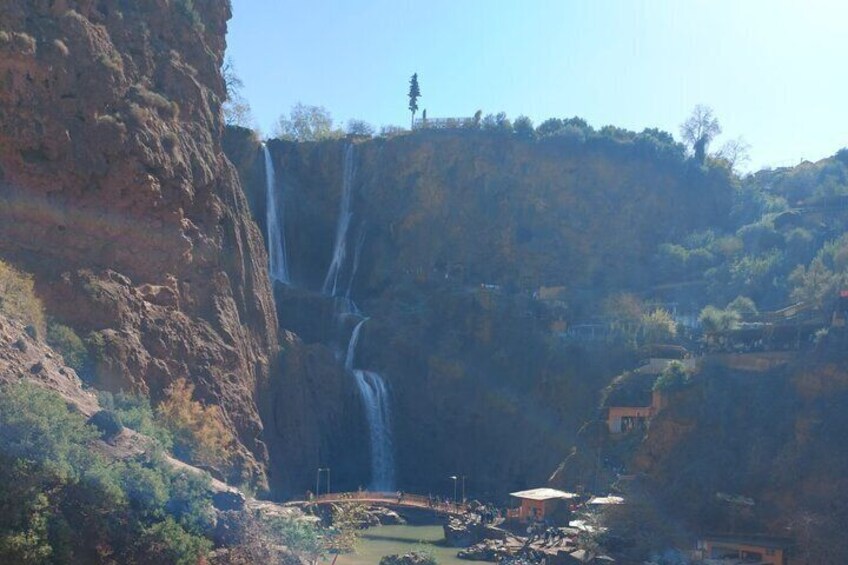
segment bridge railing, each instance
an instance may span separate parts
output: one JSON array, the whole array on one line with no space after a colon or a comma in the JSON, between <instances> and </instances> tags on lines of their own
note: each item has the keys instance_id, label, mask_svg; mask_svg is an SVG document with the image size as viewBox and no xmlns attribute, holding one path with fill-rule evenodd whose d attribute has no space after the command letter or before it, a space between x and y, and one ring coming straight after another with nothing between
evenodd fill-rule
<instances>
[{"instance_id":1,"label":"bridge railing","mask_svg":"<svg viewBox=\"0 0 848 565\"><path fill-rule=\"evenodd\" d=\"M386 492L358 491L357 492L327 493L314 496L306 502L321 503L353 501L374 502L383 502L398 505L431 508L442 512L461 513L468 511L468 505L460 503L446 503L424 495L403 493L399 498L397 492Z\"/></svg>"}]
</instances>

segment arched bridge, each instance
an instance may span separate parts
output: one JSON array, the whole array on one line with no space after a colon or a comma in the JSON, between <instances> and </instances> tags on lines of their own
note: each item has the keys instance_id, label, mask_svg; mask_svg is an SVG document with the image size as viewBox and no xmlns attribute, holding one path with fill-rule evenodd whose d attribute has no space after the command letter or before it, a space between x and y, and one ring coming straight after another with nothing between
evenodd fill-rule
<instances>
[{"instance_id":1,"label":"arched bridge","mask_svg":"<svg viewBox=\"0 0 848 565\"><path fill-rule=\"evenodd\" d=\"M357 502L378 505L393 508L409 508L434 511L439 514L448 515L461 515L469 510L468 504L458 503L446 503L430 497L422 495L403 493L400 497L397 493L383 492L356 491L358 492L332 493L327 493L312 497L307 500L296 500L285 503L286 506L326 505L349 502Z\"/></svg>"}]
</instances>

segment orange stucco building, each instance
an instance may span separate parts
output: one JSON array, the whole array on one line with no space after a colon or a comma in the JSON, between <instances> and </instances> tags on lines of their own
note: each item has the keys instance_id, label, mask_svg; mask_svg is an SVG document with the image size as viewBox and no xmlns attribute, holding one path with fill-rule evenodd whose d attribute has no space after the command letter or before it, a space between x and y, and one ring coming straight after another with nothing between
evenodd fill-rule
<instances>
[{"instance_id":1,"label":"orange stucco building","mask_svg":"<svg viewBox=\"0 0 848 565\"><path fill-rule=\"evenodd\" d=\"M579 497L579 495L549 488L539 488L535 489L510 493L510 496L516 498L520 501L520 506L516 512L509 513L521 521L542 520L549 516L562 504Z\"/></svg>"},{"instance_id":2,"label":"orange stucco building","mask_svg":"<svg viewBox=\"0 0 848 565\"><path fill-rule=\"evenodd\" d=\"M781 538L730 536L710 536L699 540L697 548L697 558L701 559L722 560L736 560L747 562L758 563L764 565L788 565L787 551L791 545L791 541Z\"/></svg>"},{"instance_id":3,"label":"orange stucco building","mask_svg":"<svg viewBox=\"0 0 848 565\"><path fill-rule=\"evenodd\" d=\"M608 407L607 422L609 432L613 434L618 434L625 433L634 429L643 429L647 428L648 422L662 409L667 405L667 398L659 391L653 391L651 405L639 407L627 406L612 406Z\"/></svg>"}]
</instances>

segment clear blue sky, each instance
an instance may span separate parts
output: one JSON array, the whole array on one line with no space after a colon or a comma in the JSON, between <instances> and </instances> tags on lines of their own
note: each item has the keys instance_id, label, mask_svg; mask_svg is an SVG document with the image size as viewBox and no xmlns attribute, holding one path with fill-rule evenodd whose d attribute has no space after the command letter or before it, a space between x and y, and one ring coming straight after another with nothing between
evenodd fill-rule
<instances>
[{"instance_id":1,"label":"clear blue sky","mask_svg":"<svg viewBox=\"0 0 848 565\"><path fill-rule=\"evenodd\" d=\"M848 75L846 71L848 2L760 0L709 1L677 0L629 1L595 0L234 0L227 49L245 86L243 94L251 105L257 126L268 134L278 116L297 102L325 106L340 124L357 117L376 125L408 125L407 92L409 75L418 71L422 94L419 106L431 117L471 116L478 108L485 113L506 112L512 118L524 113L538 123L548 117L581 116L596 128L609 124L636 130L657 126L678 136L678 127L698 102L712 106L725 131L716 143L742 135L751 146L750 168L796 164L802 157L814 161L848 145Z\"/></svg>"}]
</instances>

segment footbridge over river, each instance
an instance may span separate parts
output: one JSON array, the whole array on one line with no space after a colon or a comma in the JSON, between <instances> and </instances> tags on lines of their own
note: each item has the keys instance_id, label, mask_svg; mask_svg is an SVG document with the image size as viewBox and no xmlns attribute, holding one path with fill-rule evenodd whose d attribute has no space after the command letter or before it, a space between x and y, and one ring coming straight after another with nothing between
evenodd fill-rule
<instances>
[{"instance_id":1,"label":"footbridge over river","mask_svg":"<svg viewBox=\"0 0 848 565\"><path fill-rule=\"evenodd\" d=\"M467 504L457 503L446 503L424 495L403 493L400 497L397 493L383 492L356 491L358 492L332 493L327 493L312 497L308 500L298 500L286 502L285 506L305 507L311 505L316 505L320 506L353 502L383 506L391 508L404 508L433 511L437 514L451 516L459 516L471 510Z\"/></svg>"}]
</instances>

